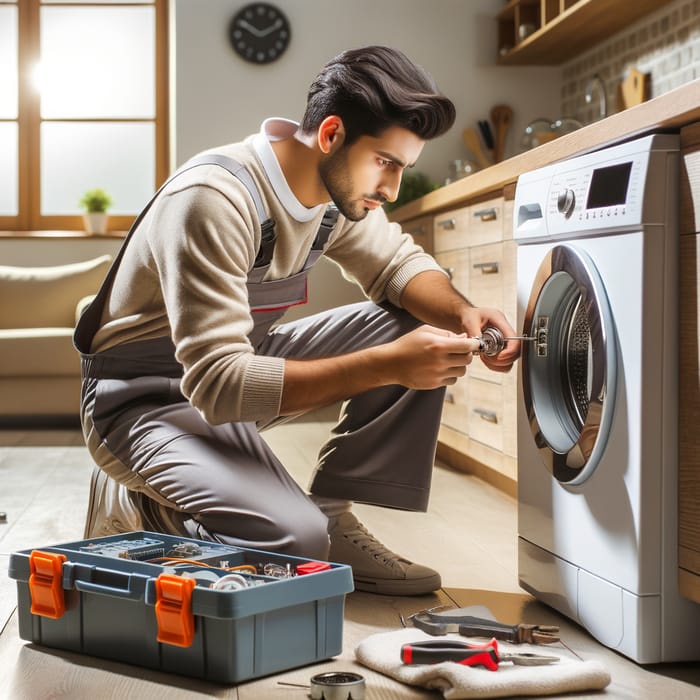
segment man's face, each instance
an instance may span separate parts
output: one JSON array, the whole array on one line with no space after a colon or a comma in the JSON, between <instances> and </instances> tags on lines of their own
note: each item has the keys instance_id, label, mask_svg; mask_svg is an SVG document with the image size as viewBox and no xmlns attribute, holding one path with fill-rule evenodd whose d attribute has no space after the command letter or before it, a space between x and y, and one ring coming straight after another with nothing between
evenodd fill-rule
<instances>
[{"instance_id":1,"label":"man's face","mask_svg":"<svg viewBox=\"0 0 700 700\"><path fill-rule=\"evenodd\" d=\"M387 201L394 201L398 194L402 175L406 167L412 167L421 153L425 142L410 131L399 127L390 127L378 137L363 136L350 146L341 144L324 157L319 165L319 175L332 200L347 219L357 221L364 219L370 211L377 208Z\"/></svg>"}]
</instances>

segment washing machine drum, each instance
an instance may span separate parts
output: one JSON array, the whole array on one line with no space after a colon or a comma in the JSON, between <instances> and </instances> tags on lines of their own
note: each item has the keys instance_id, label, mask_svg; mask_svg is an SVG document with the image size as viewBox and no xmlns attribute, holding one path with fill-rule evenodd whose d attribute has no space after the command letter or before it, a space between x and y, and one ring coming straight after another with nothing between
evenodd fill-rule
<instances>
[{"instance_id":1,"label":"washing machine drum","mask_svg":"<svg viewBox=\"0 0 700 700\"><path fill-rule=\"evenodd\" d=\"M524 344L522 359L522 380L525 408L534 439L546 466L558 481L569 484L580 484L590 477L597 466L603 453L612 421L616 376L616 342L613 320L603 283L590 256L583 250L571 245L558 245L549 251L538 269L525 314L523 334L537 338L534 342Z\"/></svg>"}]
</instances>

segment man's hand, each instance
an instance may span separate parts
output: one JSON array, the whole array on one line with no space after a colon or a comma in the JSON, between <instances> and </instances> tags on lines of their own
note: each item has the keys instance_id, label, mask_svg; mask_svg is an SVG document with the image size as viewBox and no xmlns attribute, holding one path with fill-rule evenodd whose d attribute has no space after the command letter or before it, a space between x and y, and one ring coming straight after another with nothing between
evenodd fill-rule
<instances>
[{"instance_id":1,"label":"man's hand","mask_svg":"<svg viewBox=\"0 0 700 700\"><path fill-rule=\"evenodd\" d=\"M394 341L382 347L387 354L388 361L385 366L389 368L389 383L399 384L415 390L427 390L453 384L466 373L467 366L472 360L473 354L479 347L479 341L464 334L459 334L427 325L423 325Z\"/></svg>"},{"instance_id":2,"label":"man's hand","mask_svg":"<svg viewBox=\"0 0 700 700\"><path fill-rule=\"evenodd\" d=\"M479 337L484 329L489 326L496 327L503 333L504 337L511 337L517 335L506 319L502 312L494 308L482 307L465 307L462 313L462 325L468 337ZM510 370L514 361L518 359L520 352L520 341L516 340L506 341L506 346L498 355L492 356L480 355L482 362L490 369L494 371L506 372Z\"/></svg>"}]
</instances>

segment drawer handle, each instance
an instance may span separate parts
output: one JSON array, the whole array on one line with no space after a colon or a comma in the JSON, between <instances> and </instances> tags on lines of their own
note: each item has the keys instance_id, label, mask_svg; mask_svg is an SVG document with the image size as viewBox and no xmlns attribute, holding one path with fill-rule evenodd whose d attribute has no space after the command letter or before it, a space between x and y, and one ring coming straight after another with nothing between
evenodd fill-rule
<instances>
[{"instance_id":1,"label":"drawer handle","mask_svg":"<svg viewBox=\"0 0 700 700\"><path fill-rule=\"evenodd\" d=\"M425 231L425 227L422 225L414 229L407 231L413 236L419 235L418 236L424 235Z\"/></svg>"},{"instance_id":2,"label":"drawer handle","mask_svg":"<svg viewBox=\"0 0 700 700\"><path fill-rule=\"evenodd\" d=\"M438 226L445 230L454 230L456 227L456 221L454 218L451 218L436 222Z\"/></svg>"},{"instance_id":3,"label":"drawer handle","mask_svg":"<svg viewBox=\"0 0 700 700\"><path fill-rule=\"evenodd\" d=\"M473 411L476 414L483 420L491 423L498 424L498 417L496 412L480 408L474 408Z\"/></svg>"},{"instance_id":4,"label":"drawer handle","mask_svg":"<svg viewBox=\"0 0 700 700\"><path fill-rule=\"evenodd\" d=\"M482 274L497 274L499 271L499 262L483 262L481 263L473 263L472 267L481 271Z\"/></svg>"},{"instance_id":5,"label":"drawer handle","mask_svg":"<svg viewBox=\"0 0 700 700\"><path fill-rule=\"evenodd\" d=\"M454 277L454 272L455 272L454 268L450 267L448 268L442 267L443 271L447 274L448 277L451 281Z\"/></svg>"},{"instance_id":6,"label":"drawer handle","mask_svg":"<svg viewBox=\"0 0 700 700\"><path fill-rule=\"evenodd\" d=\"M493 221L497 219L497 208L488 208L480 210L474 212L473 216L480 219L483 222Z\"/></svg>"},{"instance_id":7,"label":"drawer handle","mask_svg":"<svg viewBox=\"0 0 700 700\"><path fill-rule=\"evenodd\" d=\"M455 396L453 392L446 392L444 397L444 401L445 403L454 404L456 403Z\"/></svg>"}]
</instances>

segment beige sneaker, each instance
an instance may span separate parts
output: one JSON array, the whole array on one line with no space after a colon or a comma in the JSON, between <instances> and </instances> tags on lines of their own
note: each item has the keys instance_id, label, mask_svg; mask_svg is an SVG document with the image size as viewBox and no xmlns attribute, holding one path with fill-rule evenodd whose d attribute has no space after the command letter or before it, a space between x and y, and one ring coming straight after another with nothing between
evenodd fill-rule
<instances>
[{"instance_id":1,"label":"beige sneaker","mask_svg":"<svg viewBox=\"0 0 700 700\"><path fill-rule=\"evenodd\" d=\"M366 529L350 511L329 519L330 550L329 561L346 564L352 567L356 590L388 595L402 596L427 594L441 588L440 574L432 569L409 561L390 551L372 535Z\"/></svg>"},{"instance_id":2,"label":"beige sneaker","mask_svg":"<svg viewBox=\"0 0 700 700\"><path fill-rule=\"evenodd\" d=\"M144 529L140 515L131 502L128 496L128 491L114 480L110 478L99 468L95 466L91 478L88 510L83 538L87 539Z\"/></svg>"}]
</instances>

